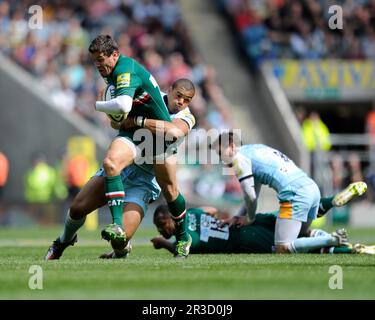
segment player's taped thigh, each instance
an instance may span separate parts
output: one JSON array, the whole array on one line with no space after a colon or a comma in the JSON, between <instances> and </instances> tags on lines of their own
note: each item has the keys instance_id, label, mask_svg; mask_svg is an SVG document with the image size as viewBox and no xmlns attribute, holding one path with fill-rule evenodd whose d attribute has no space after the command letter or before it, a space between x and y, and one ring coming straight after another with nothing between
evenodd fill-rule
<instances>
[{"instance_id":1,"label":"player's taped thigh","mask_svg":"<svg viewBox=\"0 0 375 320\"><path fill-rule=\"evenodd\" d=\"M296 239L297 239L301 229L302 223L303 222L295 220L289 219L283 219L277 218L275 228L275 245L287 245L291 243Z\"/></svg>"}]
</instances>

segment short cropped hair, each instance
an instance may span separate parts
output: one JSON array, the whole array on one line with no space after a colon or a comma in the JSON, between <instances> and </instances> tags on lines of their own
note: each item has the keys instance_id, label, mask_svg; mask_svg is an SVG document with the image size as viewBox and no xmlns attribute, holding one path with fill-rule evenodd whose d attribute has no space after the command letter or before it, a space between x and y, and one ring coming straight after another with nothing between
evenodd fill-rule
<instances>
[{"instance_id":1,"label":"short cropped hair","mask_svg":"<svg viewBox=\"0 0 375 320\"><path fill-rule=\"evenodd\" d=\"M211 148L215 149L220 147L221 148L227 148L229 145L234 143L236 146L240 146L242 143L240 138L233 130L229 130L221 133L211 146Z\"/></svg>"},{"instance_id":2,"label":"short cropped hair","mask_svg":"<svg viewBox=\"0 0 375 320\"><path fill-rule=\"evenodd\" d=\"M192 81L188 79L184 78L183 78L176 80L172 85L172 89L177 89L175 88L181 87L188 91L193 91L194 95L195 93L195 87Z\"/></svg>"},{"instance_id":3,"label":"short cropped hair","mask_svg":"<svg viewBox=\"0 0 375 320\"><path fill-rule=\"evenodd\" d=\"M169 209L167 205L160 205L155 209L153 219L155 223L155 218L160 214L166 215L170 215Z\"/></svg>"},{"instance_id":4,"label":"short cropped hair","mask_svg":"<svg viewBox=\"0 0 375 320\"><path fill-rule=\"evenodd\" d=\"M90 45L88 50L91 54L97 52L102 53L108 57L115 51L119 51L119 47L116 41L109 35L99 35L93 40L92 41Z\"/></svg>"}]
</instances>

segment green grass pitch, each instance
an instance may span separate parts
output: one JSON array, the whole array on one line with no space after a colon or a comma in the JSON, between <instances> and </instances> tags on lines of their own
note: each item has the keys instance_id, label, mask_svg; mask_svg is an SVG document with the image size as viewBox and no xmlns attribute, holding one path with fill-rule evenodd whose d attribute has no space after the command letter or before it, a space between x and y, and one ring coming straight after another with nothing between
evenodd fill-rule
<instances>
[{"instance_id":1,"label":"green grass pitch","mask_svg":"<svg viewBox=\"0 0 375 320\"><path fill-rule=\"evenodd\" d=\"M97 258L99 254L108 251L108 244L99 238L99 232L90 232L83 230L79 235L79 243L67 249L61 260L45 262L42 259L50 243L60 232L62 228L42 229L0 229L0 299L138 299L142 300L155 299L169 300L192 299L198 300L207 299L375 299L375 256L361 255L273 255L236 254L228 255L221 254L191 255L185 260L176 260L165 250L154 250L148 240L156 234L153 230L142 228L133 240L133 253L125 260L101 260ZM43 290L31 290L28 285L31 274L28 269L33 265L39 265L43 271ZM350 230L351 239L355 242L375 243L375 233L373 229ZM334 265L342 266L343 276L343 289L329 289L329 281L333 274L329 273L329 268Z\"/></svg>"}]
</instances>

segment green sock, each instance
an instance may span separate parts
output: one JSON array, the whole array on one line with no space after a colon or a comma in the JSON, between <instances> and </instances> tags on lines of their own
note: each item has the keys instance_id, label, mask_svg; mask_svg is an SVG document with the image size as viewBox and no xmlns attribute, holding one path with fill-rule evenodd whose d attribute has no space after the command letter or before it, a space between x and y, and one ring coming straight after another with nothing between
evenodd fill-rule
<instances>
[{"instance_id":1,"label":"green sock","mask_svg":"<svg viewBox=\"0 0 375 320\"><path fill-rule=\"evenodd\" d=\"M335 254L345 254L352 253L352 249L351 249L348 247L334 247L333 252Z\"/></svg>"},{"instance_id":2,"label":"green sock","mask_svg":"<svg viewBox=\"0 0 375 320\"><path fill-rule=\"evenodd\" d=\"M105 177L105 185L106 189L105 194L108 201L108 205L110 209L113 223L122 226L122 217L124 198L125 193L122 181L120 175L116 176L110 177Z\"/></svg>"},{"instance_id":3,"label":"green sock","mask_svg":"<svg viewBox=\"0 0 375 320\"><path fill-rule=\"evenodd\" d=\"M77 232L84 223L87 217L83 217L83 218L79 220L75 220L70 217L70 211L68 210L64 225L64 229L63 233L60 237L60 241L63 243L66 243L71 241Z\"/></svg>"},{"instance_id":4,"label":"green sock","mask_svg":"<svg viewBox=\"0 0 375 320\"><path fill-rule=\"evenodd\" d=\"M330 197L327 197L321 198L318 213L318 217L321 217L325 215L333 206L332 201L334 197L334 196Z\"/></svg>"},{"instance_id":5,"label":"green sock","mask_svg":"<svg viewBox=\"0 0 375 320\"><path fill-rule=\"evenodd\" d=\"M327 247L320 249L316 250L318 251L313 251L313 253L330 254L349 254L353 253L351 248L342 246L344 247Z\"/></svg>"},{"instance_id":6,"label":"green sock","mask_svg":"<svg viewBox=\"0 0 375 320\"><path fill-rule=\"evenodd\" d=\"M176 237L177 241L181 240L186 241L188 240L188 236L186 230L185 221L186 209L186 205L184 197L183 197L180 192L178 196L174 201L168 203L168 207L171 214L176 224Z\"/></svg>"}]
</instances>

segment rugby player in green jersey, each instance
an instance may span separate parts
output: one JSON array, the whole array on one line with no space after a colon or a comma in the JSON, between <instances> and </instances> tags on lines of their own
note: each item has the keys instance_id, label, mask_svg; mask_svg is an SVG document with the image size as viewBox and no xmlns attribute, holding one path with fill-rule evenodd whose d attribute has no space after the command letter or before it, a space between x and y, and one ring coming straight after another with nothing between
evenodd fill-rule
<instances>
[{"instance_id":1,"label":"rugby player in green jersey","mask_svg":"<svg viewBox=\"0 0 375 320\"><path fill-rule=\"evenodd\" d=\"M187 229L193 240L190 251L191 254L206 253L270 253L274 252L274 239L276 220L278 212L267 213L263 214L259 213L255 215L254 224L241 226L224 224L217 217L219 212L216 208L210 207L203 207L201 208L191 208L187 210L186 220ZM154 223L162 236L154 237L151 241L155 249L159 249L164 248L173 253L175 244L168 240L174 235L175 229L175 225L169 214L167 206L162 205L156 208L154 215ZM350 253L375 254L375 246L367 246L360 244L338 247L318 247L308 252L312 253ZM314 229L308 231L310 237L315 237L324 234L329 235L325 231L318 229Z\"/></svg>"},{"instance_id":2,"label":"rugby player in green jersey","mask_svg":"<svg viewBox=\"0 0 375 320\"><path fill-rule=\"evenodd\" d=\"M153 164L146 164L140 165L132 164L121 171L122 182L126 191L124 199L123 216L123 222L126 228L126 233L127 239L121 247L117 242L111 241L114 251L109 254L105 254L100 257L104 258L121 258L126 257L129 252L131 247L129 241L133 236L147 211L147 206L150 201L155 201L158 197L160 193L160 188L156 181ZM47 260L59 259L64 251L69 245L73 245L77 240L77 232L84 222L86 215L108 203L105 196L105 179L104 168L101 168L86 184L75 198L69 210L64 226L63 234L57 238L49 248L45 258ZM168 94L163 94L164 103L168 106L168 111L172 119L171 123L160 120L149 119L145 120L144 127L152 132L163 129L171 133L177 139L188 134L195 124L195 119L188 106L195 92L193 83L186 79L179 79L174 82L168 91ZM168 172L164 177L166 184L176 185L175 168L168 163L165 165ZM134 118L129 116L122 125L132 127L134 127ZM117 130L121 124L114 122L110 124ZM167 126L161 126L164 122ZM177 187L174 192L178 192Z\"/></svg>"},{"instance_id":3,"label":"rugby player in green jersey","mask_svg":"<svg viewBox=\"0 0 375 320\"><path fill-rule=\"evenodd\" d=\"M135 60L120 54L117 43L108 35L100 35L91 42L89 50L93 62L101 75L108 84L115 87L115 98L108 101L96 101L96 110L108 113L122 113L126 116L131 116L136 118L141 117L172 122L155 78L141 65ZM132 130L120 130L119 134L112 142L108 149L103 162L106 178L105 176L106 195L113 219L113 223L105 228L102 232L102 237L107 240L126 243L126 234L122 227L122 218L123 200L125 192L120 177L121 170L133 163L136 158L140 156L137 145L141 144L146 145L145 153L155 146L155 134L151 139L145 140L135 138L136 128ZM178 251L176 257L187 257L189 250L189 237L185 230L183 221L186 210L185 201L181 193L171 194L171 188L164 188L165 184L161 183L162 191L165 196L172 215L177 223ZM157 173L155 178L159 178L161 174ZM157 154L161 150L153 150ZM160 168L155 167L156 171Z\"/></svg>"}]
</instances>

